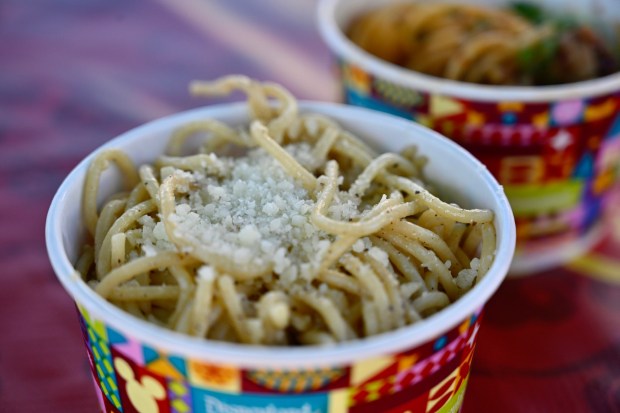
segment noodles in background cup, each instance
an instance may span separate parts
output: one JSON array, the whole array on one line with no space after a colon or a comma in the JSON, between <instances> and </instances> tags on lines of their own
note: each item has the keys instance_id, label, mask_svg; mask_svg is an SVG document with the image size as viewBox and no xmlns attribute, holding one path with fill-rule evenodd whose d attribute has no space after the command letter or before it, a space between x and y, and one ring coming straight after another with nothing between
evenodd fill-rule
<instances>
[{"instance_id":1,"label":"noodles in background cup","mask_svg":"<svg viewBox=\"0 0 620 413\"><path fill-rule=\"evenodd\" d=\"M134 165L153 164L168 148L171 135L189 125L211 119L234 128L247 126L255 115L244 105L227 104L189 111L147 124L112 140L83 161L64 181L51 205L46 228L47 244L52 264L59 278L76 303L102 411L159 411L210 412L218 411L297 412L413 411L426 411L431 408L457 409L462 402L484 305L506 275L514 251L515 233L513 217L502 189L480 163L454 143L418 125L380 113L332 104L299 102L300 116L312 113L331 119L377 153L398 152L412 144L419 148L415 158L424 157L429 161L424 167L425 182L432 184L433 192L468 209L493 210L492 222L496 232L495 256L486 273L473 287L448 306L415 323L368 337L325 346L283 346L238 344L193 337L158 326L156 320L141 320L105 300L92 289L73 268L89 238L89 213L85 214L80 201L91 196L84 189L91 165L103 154L124 153ZM111 167L100 175L96 203L100 209L109 197L132 188L124 186L122 168ZM179 139L171 146L191 153L199 148L198 139ZM320 193L330 186L331 177L319 178ZM150 187L153 182L148 172L138 170L138 174ZM153 308L165 299L150 303L153 316L160 320L161 313ZM174 190L176 205L182 204L184 191ZM212 274L204 269L199 276L208 282ZM110 258L122 248L110 245ZM105 219L104 211L97 209L98 220ZM162 176L183 177L183 173L166 174ZM134 289L120 294L136 294L139 290ZM161 295L179 293L167 289ZM166 197L159 196L165 210ZM130 283L127 287L149 287ZM276 302L270 308L283 308ZM255 126L257 133L265 130Z\"/></svg>"},{"instance_id":2,"label":"noodles in background cup","mask_svg":"<svg viewBox=\"0 0 620 413\"><path fill-rule=\"evenodd\" d=\"M472 4L419 1L384 5L368 11L353 19L346 30L348 37L360 47L386 61L429 75L467 82L496 85L546 85L577 82L606 76L620 70L620 45L608 38L615 35L610 27L607 34L599 22L579 22L563 14L555 16L533 3L518 3L505 7L481 6Z\"/></svg>"},{"instance_id":3,"label":"noodles in background cup","mask_svg":"<svg viewBox=\"0 0 620 413\"><path fill-rule=\"evenodd\" d=\"M321 35L337 59L344 101L350 104L379 110L410 119L429 127L456 141L480 160L502 184L511 203L517 224L518 244L510 274L531 274L562 263L588 251L601 237L604 225L603 219L610 193L618 181L620 161L620 72L589 80L550 86L532 86L488 85L436 77L390 63L363 50L346 36L346 31L356 19L373 9L399 3L418 3L393 0L369 1L322 0L319 4L317 17ZM535 3L550 15L572 16L578 21L599 21L611 30L620 26L620 9L615 1L567 0L545 0ZM501 0L471 0L459 3L484 7L507 8L512 2Z\"/></svg>"}]
</instances>

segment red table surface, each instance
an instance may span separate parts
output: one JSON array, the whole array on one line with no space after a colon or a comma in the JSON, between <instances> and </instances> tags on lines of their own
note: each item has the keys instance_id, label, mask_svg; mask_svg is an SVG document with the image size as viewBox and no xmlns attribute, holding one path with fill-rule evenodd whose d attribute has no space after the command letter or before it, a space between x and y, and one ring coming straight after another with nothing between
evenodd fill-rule
<instances>
[{"instance_id":1,"label":"red table surface","mask_svg":"<svg viewBox=\"0 0 620 413\"><path fill-rule=\"evenodd\" d=\"M186 87L191 79L208 79L231 73L242 73L262 79L280 82L301 99L338 100L338 89L329 52L319 37L314 20L315 2L311 0L214 1L184 0L135 1L105 0L67 0L31 2L4 0L0 3L0 264L3 273L0 288L0 412L96 412L97 404L72 302L53 275L44 246L44 220L51 198L65 175L91 150L123 131L166 114L210 103L189 97ZM463 412L620 412L620 214L609 215L605 240L588 256L579 258L566 266L525 278L507 280L489 303L481 332Z\"/></svg>"}]
</instances>

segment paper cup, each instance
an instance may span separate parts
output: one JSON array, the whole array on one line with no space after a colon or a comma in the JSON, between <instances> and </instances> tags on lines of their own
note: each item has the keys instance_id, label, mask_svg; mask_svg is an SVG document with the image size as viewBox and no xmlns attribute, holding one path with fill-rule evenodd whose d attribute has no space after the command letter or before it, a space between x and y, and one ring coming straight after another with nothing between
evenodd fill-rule
<instances>
[{"instance_id":1,"label":"paper cup","mask_svg":"<svg viewBox=\"0 0 620 413\"><path fill-rule=\"evenodd\" d=\"M451 138L467 149L483 162L504 187L513 209L517 227L517 250L511 274L530 273L557 265L586 251L599 239L603 206L617 175L620 156L620 73L594 80L559 86L531 87L494 87L447 80L421 74L386 62L367 53L346 38L343 32L354 17L365 11L394 1L365 1L321 0L318 11L318 24L324 40L337 59L345 102L386 112L414 120ZM581 0L542 0L536 3L587 19L592 14L611 23L620 23L620 8L615 0L593 1ZM469 1L485 5L506 6L511 2L499 0Z\"/></svg>"},{"instance_id":2,"label":"paper cup","mask_svg":"<svg viewBox=\"0 0 620 413\"><path fill-rule=\"evenodd\" d=\"M201 340L166 330L133 317L104 300L88 287L73 270L84 236L80 204L86 171L95 154L105 148L119 148L128 153L137 164L150 162L163 152L172 130L188 122L211 118L231 124L245 123L249 117L245 105L231 104L198 109L158 120L124 134L108 143L80 163L63 182L50 207L46 229L46 242L51 261L58 278L74 300L79 311L81 327L103 412L255 413L430 412L457 411L463 399L483 307L508 272L515 245L515 228L512 214L502 189L479 161L451 141L419 125L388 115L363 109L325 103L301 103L301 110L327 114L373 146L386 150L397 150L408 144L417 144L430 161L427 172L430 179L441 191L463 205L493 209L495 213L497 248L494 263L484 278L468 293L444 310L414 325L377 336L327 347L285 347L253 346ZM120 187L117 176L111 171L103 176L101 190L108 195Z\"/></svg>"}]
</instances>

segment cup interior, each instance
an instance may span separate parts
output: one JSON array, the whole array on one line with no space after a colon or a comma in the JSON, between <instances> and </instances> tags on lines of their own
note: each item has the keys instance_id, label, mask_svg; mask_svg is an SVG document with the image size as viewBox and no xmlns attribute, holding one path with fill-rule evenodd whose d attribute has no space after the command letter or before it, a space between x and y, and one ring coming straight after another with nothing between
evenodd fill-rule
<instances>
[{"instance_id":1,"label":"cup interior","mask_svg":"<svg viewBox=\"0 0 620 413\"><path fill-rule=\"evenodd\" d=\"M455 326L469 315L480 309L498 287L509 269L515 248L515 229L513 215L502 188L481 163L458 145L427 128L387 114L336 104L300 102L300 111L320 113L329 116L374 147L383 151L396 151L407 145L415 144L429 159L426 172L429 179L445 197L466 207L491 208L495 213L495 224L497 235L497 248L494 262L488 273L471 291L442 311L416 324L377 336L320 349L320 364L337 365L379 354L394 353L428 341ZM95 317L142 342L193 358L253 367L284 368L294 366L312 366L317 364L317 348L309 347L284 348L251 346L207 341L185 336L136 319L101 298L80 279L72 265L76 261L85 237L81 211L82 190L88 166L101 149L117 148L127 152L137 165L152 161L163 152L172 131L182 125L201 119L217 119L231 125L247 122L248 114L245 104L226 104L192 110L151 122L128 132L108 142L82 161L65 179L53 200L48 214L46 226L46 241L50 260L59 279L76 303L84 307ZM100 189L102 198L120 189L120 176L111 168L102 175Z\"/></svg>"}]
</instances>

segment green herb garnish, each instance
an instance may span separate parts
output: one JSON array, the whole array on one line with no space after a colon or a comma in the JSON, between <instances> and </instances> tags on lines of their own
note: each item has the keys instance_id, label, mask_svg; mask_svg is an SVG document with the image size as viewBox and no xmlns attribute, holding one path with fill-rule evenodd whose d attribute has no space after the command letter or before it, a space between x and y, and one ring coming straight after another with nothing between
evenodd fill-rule
<instances>
[{"instance_id":1,"label":"green herb garnish","mask_svg":"<svg viewBox=\"0 0 620 413\"><path fill-rule=\"evenodd\" d=\"M569 16L552 16L542 7L533 3L525 2L516 2L511 5L510 9L523 18L535 25L540 25L544 23L552 24L558 31L564 31L576 28L580 25L575 19Z\"/></svg>"},{"instance_id":2,"label":"green herb garnish","mask_svg":"<svg viewBox=\"0 0 620 413\"><path fill-rule=\"evenodd\" d=\"M516 13L525 19L536 25L540 24L545 21L547 17L547 13L538 5L526 2L516 2L511 5L511 9Z\"/></svg>"}]
</instances>

